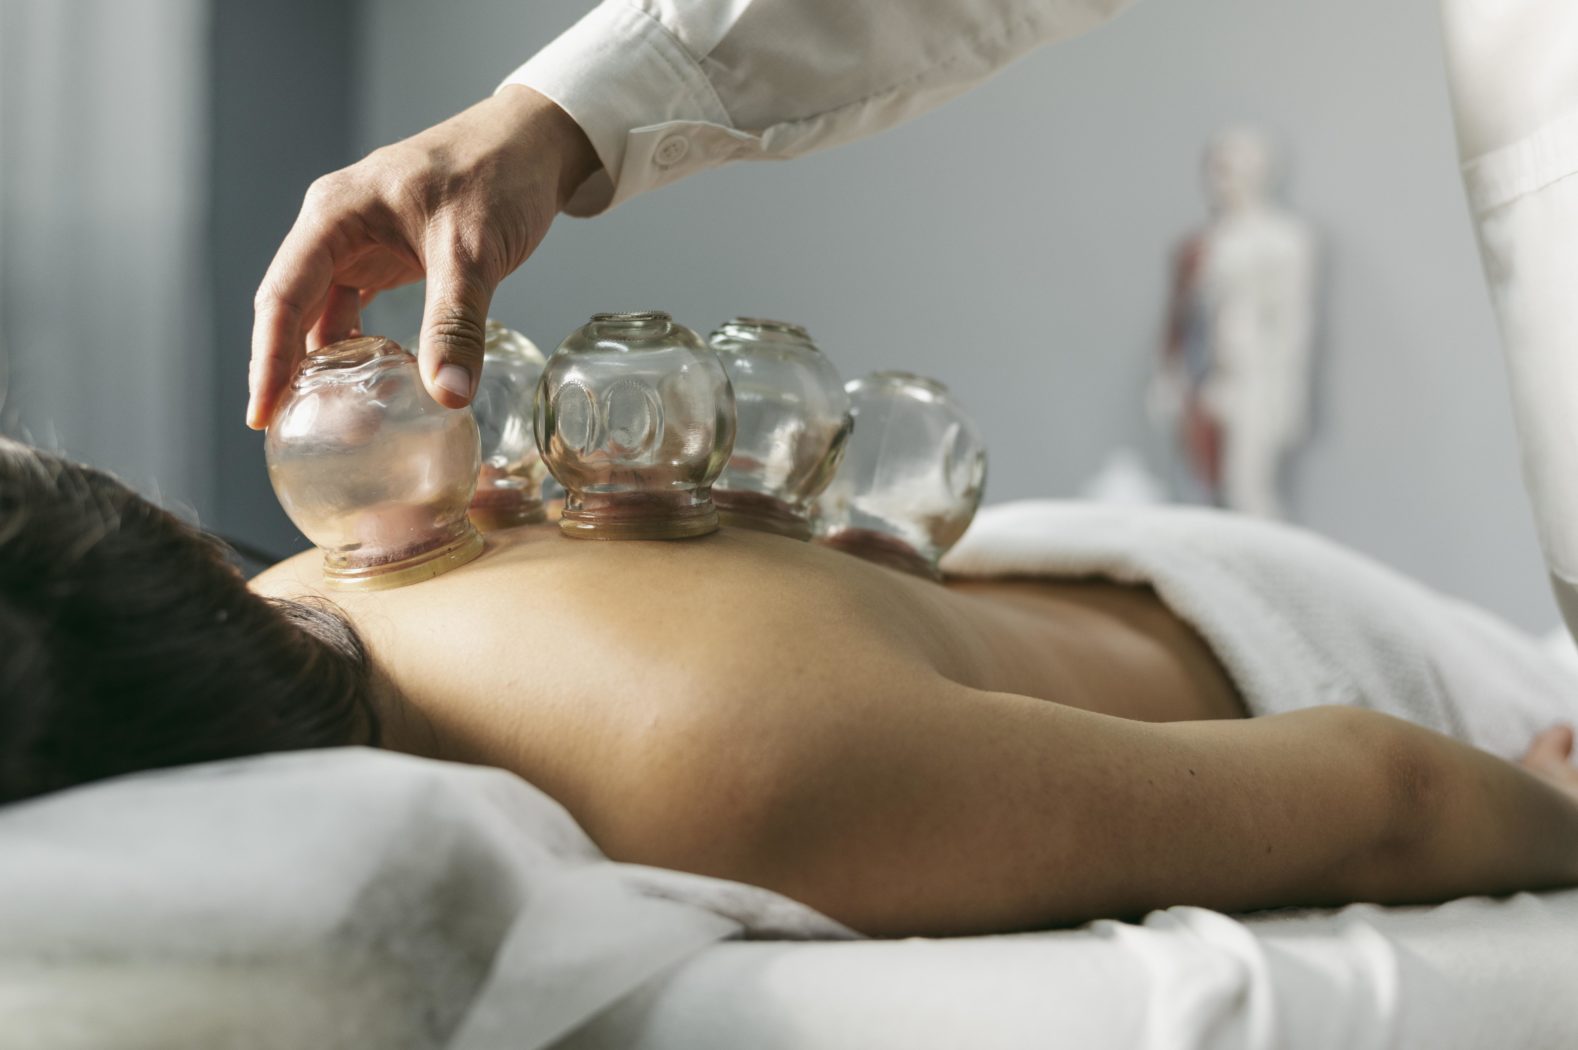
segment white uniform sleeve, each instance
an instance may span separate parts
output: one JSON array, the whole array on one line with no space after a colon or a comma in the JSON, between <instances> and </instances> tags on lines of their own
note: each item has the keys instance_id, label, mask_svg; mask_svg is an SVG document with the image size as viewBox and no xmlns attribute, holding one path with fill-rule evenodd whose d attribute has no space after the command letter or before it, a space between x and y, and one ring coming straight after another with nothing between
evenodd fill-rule
<instances>
[{"instance_id":1,"label":"white uniform sleeve","mask_svg":"<svg viewBox=\"0 0 1578 1050\"><path fill-rule=\"evenodd\" d=\"M1573 0L1441 0L1466 193L1477 224L1483 262L1502 335L1528 487L1543 549L1568 627L1578 636L1578 176L1578 3Z\"/></svg>"},{"instance_id":2,"label":"white uniform sleeve","mask_svg":"<svg viewBox=\"0 0 1578 1050\"><path fill-rule=\"evenodd\" d=\"M604 167L577 192L567 211L584 216L698 171L738 159L783 159L883 130L959 94L1040 44L1077 35L1109 18L1132 0L606 0L510 76L504 83L526 85L554 100L584 129Z\"/></svg>"}]
</instances>

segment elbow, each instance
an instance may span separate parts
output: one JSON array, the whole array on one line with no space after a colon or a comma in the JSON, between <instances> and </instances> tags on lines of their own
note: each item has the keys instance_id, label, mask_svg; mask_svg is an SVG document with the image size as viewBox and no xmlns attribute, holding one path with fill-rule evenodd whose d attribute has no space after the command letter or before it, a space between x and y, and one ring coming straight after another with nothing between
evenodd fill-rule
<instances>
[{"instance_id":1,"label":"elbow","mask_svg":"<svg viewBox=\"0 0 1578 1050\"><path fill-rule=\"evenodd\" d=\"M1378 727L1379 768L1384 790L1383 818L1378 849L1384 858L1399 858L1411 863L1431 838L1430 831L1437 826L1446 807L1444 793L1450 780L1442 766L1440 750L1433 738L1417 726L1389 716L1378 716L1384 723Z\"/></svg>"},{"instance_id":2,"label":"elbow","mask_svg":"<svg viewBox=\"0 0 1578 1050\"><path fill-rule=\"evenodd\" d=\"M1438 831L1452 806L1448 794L1452 781L1436 741L1429 732L1399 718L1360 709L1346 709L1342 718L1347 739L1366 768L1359 774L1367 781L1366 796L1375 800L1367 820L1363 820L1350 869L1349 899L1393 903L1418 896L1409 889L1417 885L1419 873L1434 863L1432 855Z\"/></svg>"}]
</instances>

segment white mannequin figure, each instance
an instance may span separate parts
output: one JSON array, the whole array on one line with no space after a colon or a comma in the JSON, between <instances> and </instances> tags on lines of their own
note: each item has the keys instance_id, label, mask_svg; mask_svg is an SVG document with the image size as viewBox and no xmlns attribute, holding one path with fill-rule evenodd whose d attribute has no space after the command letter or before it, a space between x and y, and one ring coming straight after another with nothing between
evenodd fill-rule
<instances>
[{"instance_id":1,"label":"white mannequin figure","mask_svg":"<svg viewBox=\"0 0 1578 1050\"><path fill-rule=\"evenodd\" d=\"M1207 226L1185 240L1175 258L1172 306L1157 393L1166 405L1190 470L1213 501L1239 511L1269 518L1282 517L1278 480L1283 459L1307 433L1312 333L1314 239L1306 224L1271 201L1275 161L1269 143L1255 131L1234 129L1219 135L1206 150L1204 180L1213 215Z\"/></svg>"}]
</instances>

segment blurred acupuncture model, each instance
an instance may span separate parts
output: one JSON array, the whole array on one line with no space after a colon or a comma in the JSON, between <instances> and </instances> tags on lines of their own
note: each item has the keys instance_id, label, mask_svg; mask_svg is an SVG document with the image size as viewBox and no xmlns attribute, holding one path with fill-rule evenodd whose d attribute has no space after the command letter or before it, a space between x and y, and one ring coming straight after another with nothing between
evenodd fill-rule
<instances>
[{"instance_id":1,"label":"blurred acupuncture model","mask_svg":"<svg viewBox=\"0 0 1578 1050\"><path fill-rule=\"evenodd\" d=\"M1207 149L1203 176L1213 215L1206 226L1183 241L1175 257L1167 334L1151 400L1156 422L1173 435L1194 486L1212 503L1267 518L1284 517L1278 482L1287 456L1307 435L1314 292L1314 238L1303 221L1279 207L1272 198L1276 163L1270 143L1256 131L1235 128L1218 136Z\"/></svg>"}]
</instances>

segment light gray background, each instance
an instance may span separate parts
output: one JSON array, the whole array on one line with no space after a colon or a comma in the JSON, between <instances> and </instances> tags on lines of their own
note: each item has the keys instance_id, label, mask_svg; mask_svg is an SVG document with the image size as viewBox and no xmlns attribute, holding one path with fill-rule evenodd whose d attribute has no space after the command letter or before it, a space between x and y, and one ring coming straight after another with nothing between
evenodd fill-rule
<instances>
[{"instance_id":1,"label":"light gray background","mask_svg":"<svg viewBox=\"0 0 1578 1050\"><path fill-rule=\"evenodd\" d=\"M1116 444L1156 451L1140 409L1142 385L1161 327L1170 244L1203 216L1197 177L1199 145L1224 122L1258 121L1291 147L1290 201L1318 226L1326 254L1315 441L1294 466L1292 503L1300 522L1534 628L1555 624L1523 495L1498 348L1458 181L1434 5L1430 0L1146 0L1097 33L1035 54L971 94L880 137L787 163L734 165L635 200L596 220L560 220L537 255L501 289L493 312L549 348L594 310L656 306L704 329L734 312L804 321L847 375L898 365L944 378L977 414L992 453L988 500L1075 492ZM413 133L477 98L587 8L575 0L379 0L364 7L357 127L364 149ZM373 316L395 335L415 329L421 301L413 291Z\"/></svg>"}]
</instances>

